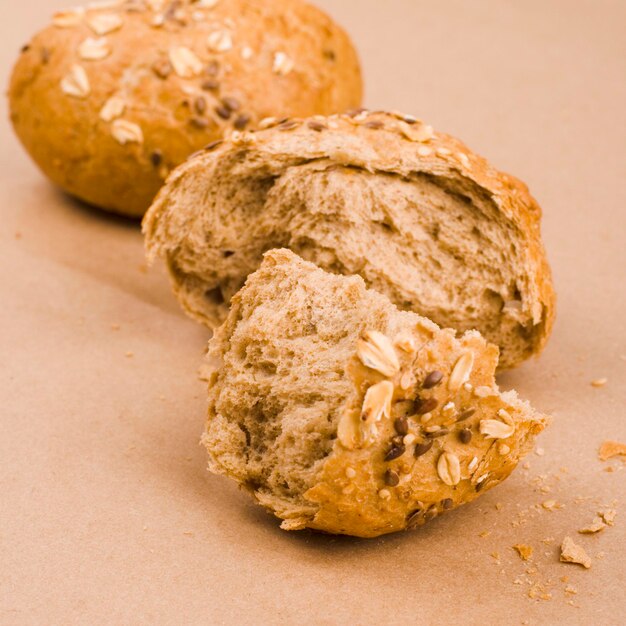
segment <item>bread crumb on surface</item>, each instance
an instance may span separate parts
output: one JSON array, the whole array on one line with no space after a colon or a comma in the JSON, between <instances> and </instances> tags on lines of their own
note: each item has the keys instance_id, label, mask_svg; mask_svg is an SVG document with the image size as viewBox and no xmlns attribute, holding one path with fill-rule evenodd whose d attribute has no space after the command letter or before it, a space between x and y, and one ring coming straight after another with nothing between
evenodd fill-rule
<instances>
[{"instance_id":1,"label":"bread crumb on surface","mask_svg":"<svg viewBox=\"0 0 626 626\"><path fill-rule=\"evenodd\" d=\"M579 564L588 569L590 568L592 563L591 559L583 548L575 543L570 537L566 536L563 540L561 547L560 561L575 564Z\"/></svg>"},{"instance_id":2,"label":"bread crumb on surface","mask_svg":"<svg viewBox=\"0 0 626 626\"><path fill-rule=\"evenodd\" d=\"M593 520L589 525L578 530L579 533L584 534L593 534L601 531L605 529L606 525L603 520L600 516L595 516Z\"/></svg>"},{"instance_id":3,"label":"bread crumb on surface","mask_svg":"<svg viewBox=\"0 0 626 626\"><path fill-rule=\"evenodd\" d=\"M518 554L523 561L528 561L531 557L533 553L533 549L531 546L524 544L516 544L511 547L518 553Z\"/></svg>"},{"instance_id":4,"label":"bread crumb on surface","mask_svg":"<svg viewBox=\"0 0 626 626\"><path fill-rule=\"evenodd\" d=\"M598 451L598 455L601 461L605 461L612 457L619 456L626 456L626 444L611 440L605 440L601 445Z\"/></svg>"},{"instance_id":5,"label":"bread crumb on surface","mask_svg":"<svg viewBox=\"0 0 626 626\"><path fill-rule=\"evenodd\" d=\"M595 388L599 388L603 387L607 384L608 380L607 378L599 378L591 381L591 386Z\"/></svg>"}]
</instances>

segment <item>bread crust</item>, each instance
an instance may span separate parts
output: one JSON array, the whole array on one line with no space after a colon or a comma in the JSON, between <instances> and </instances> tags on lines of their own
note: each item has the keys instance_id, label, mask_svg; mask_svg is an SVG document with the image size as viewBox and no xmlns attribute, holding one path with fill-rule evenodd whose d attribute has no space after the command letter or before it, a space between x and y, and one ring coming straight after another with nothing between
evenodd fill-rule
<instances>
[{"instance_id":1,"label":"bread crust","mask_svg":"<svg viewBox=\"0 0 626 626\"><path fill-rule=\"evenodd\" d=\"M213 249L209 241L213 226L206 207L193 201L187 208L184 203L184 190L198 188L210 191L227 172L225 164L232 163L241 169L248 163L264 165L267 176L280 176L306 166L329 168L337 166L382 176L392 175L411 182L417 176L427 176L453 189L468 189L491 207L497 216L513 234L516 245L516 274L522 296L520 315L520 336L515 350L503 353L500 367L511 367L542 350L552 329L555 313L555 297L550 270L540 235L541 210L524 183L505 173L500 172L454 137L437 131L415 118L397 113L356 111L348 114L275 123L261 132L238 134L214 149L197 155L175 171L159 194L144 221L147 251L151 259L160 254L166 258L172 275L174 288L184 308L201 322L213 327L222 321L227 311L227 302L212 307L203 297L202 281L191 268ZM498 343L497 338L487 335L491 341Z\"/></svg>"},{"instance_id":2,"label":"bread crust","mask_svg":"<svg viewBox=\"0 0 626 626\"><path fill-rule=\"evenodd\" d=\"M499 351L473 330L456 339L454 331L439 329L435 324L412 313L398 311L385 297L367 289L361 278L332 276L286 250L272 250L233 301L231 312L210 343L209 357L216 366L209 380L209 421L204 442L210 454L210 469L233 478L248 488L257 501L280 519L284 530L310 528L332 533L369 537L415 528L456 507L471 501L506 478L532 446L533 438L546 426L546 419L511 392L500 394L494 379ZM282 483L295 483L295 459L302 459L301 436L330 421L329 432L314 441L330 441L330 450L315 466L312 460L304 462L315 468L301 496L283 490ZM272 425L265 438L244 437L241 419L250 406L259 406L281 404L280 422ZM242 347L250 351L262 344L273 357L268 398L261 398L258 383L268 377L257 361L241 361ZM363 356L362 342L384 341L392 352L390 360L395 362L390 370ZM279 444L276 433L289 443L283 456L255 471L249 462L255 447L274 451ZM373 390L386 385L394 390L388 409L372 418L377 409L367 399ZM320 377L326 390L327 402L309 405L307 393L314 394ZM280 480L271 484L268 478L279 463ZM270 416L260 410L257 423L264 424ZM301 378L293 378L293 370L305 372ZM362 435L363 424L374 430ZM275 302L266 297L275 288ZM339 381L333 371L343 372ZM304 410L307 419L298 422Z\"/></svg>"},{"instance_id":3,"label":"bread crust","mask_svg":"<svg viewBox=\"0 0 626 626\"><path fill-rule=\"evenodd\" d=\"M132 216L142 216L170 170L195 151L237 129L250 128L269 115L306 115L337 112L360 103L362 87L358 57L346 33L320 10L299 0L233 0L201 3L187 0L175 2L110 2L103 8L58 12L53 24L35 35L23 51L13 71L9 91L11 118L17 135L38 166L55 183L74 196L99 207Z\"/></svg>"}]
</instances>

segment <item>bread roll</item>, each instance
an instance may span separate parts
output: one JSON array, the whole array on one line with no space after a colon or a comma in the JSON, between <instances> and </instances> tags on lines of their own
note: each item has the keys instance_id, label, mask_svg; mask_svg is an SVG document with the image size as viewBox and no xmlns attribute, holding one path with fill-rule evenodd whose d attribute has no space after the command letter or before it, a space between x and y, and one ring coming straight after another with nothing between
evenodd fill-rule
<instances>
[{"instance_id":1,"label":"bread roll","mask_svg":"<svg viewBox=\"0 0 626 626\"><path fill-rule=\"evenodd\" d=\"M54 16L52 25L37 34L23 50L13 72L9 92L11 117L18 137L43 172L67 192L95 206L133 216L142 216L171 169L197 150L236 129L250 128L269 115L305 115L336 112L360 104L362 88L357 56L346 33L321 11L299 0L130 0L93 3L84 8L61 11Z\"/></svg>"},{"instance_id":2,"label":"bread roll","mask_svg":"<svg viewBox=\"0 0 626 626\"><path fill-rule=\"evenodd\" d=\"M554 314L554 293L539 230L540 209L521 182L498 171L458 141L408 116L386 113L353 112L347 115L286 121L256 133L239 133L217 147L197 155L174 172L144 220L148 254L166 257L175 290L184 308L198 319L213 327L226 317L229 300L261 262L263 252L274 247L286 247L330 272L361 275L367 285L384 294L401 309L418 312L442 326L463 330L477 329L501 350L500 367L512 367L542 349L551 330Z\"/></svg>"},{"instance_id":3,"label":"bread roll","mask_svg":"<svg viewBox=\"0 0 626 626\"><path fill-rule=\"evenodd\" d=\"M210 454L210 470L229 476L248 489L259 503L283 521L281 527L287 530L307 528L362 537L372 537L418 526L442 513L470 501L505 479L532 445L534 436L544 428L546 420L512 392L500 393L494 379L499 350L472 330L457 339L453 330L440 330L434 323L411 312L400 312L385 296L366 288L362 278L331 275L284 249L268 251L260 267L233 298L230 313L209 344L209 414L204 442Z\"/></svg>"}]
</instances>

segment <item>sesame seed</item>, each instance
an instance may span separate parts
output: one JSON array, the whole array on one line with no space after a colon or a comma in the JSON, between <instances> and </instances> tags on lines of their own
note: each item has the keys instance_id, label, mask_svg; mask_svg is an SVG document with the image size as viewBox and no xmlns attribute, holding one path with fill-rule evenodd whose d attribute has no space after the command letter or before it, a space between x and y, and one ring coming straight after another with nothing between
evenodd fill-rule
<instances>
[{"instance_id":1,"label":"sesame seed","mask_svg":"<svg viewBox=\"0 0 626 626\"><path fill-rule=\"evenodd\" d=\"M351 467L347 467L345 471L345 473L346 477L350 478L354 478L356 475L356 471L355 469Z\"/></svg>"},{"instance_id":2,"label":"sesame seed","mask_svg":"<svg viewBox=\"0 0 626 626\"><path fill-rule=\"evenodd\" d=\"M399 485L399 477L397 473L392 470L387 470L384 475L384 483L389 486L393 487Z\"/></svg>"},{"instance_id":3,"label":"sesame seed","mask_svg":"<svg viewBox=\"0 0 626 626\"><path fill-rule=\"evenodd\" d=\"M454 504L454 501L450 498L446 498L442 500L441 501L441 505L444 510L448 510L452 508Z\"/></svg>"},{"instance_id":4,"label":"sesame seed","mask_svg":"<svg viewBox=\"0 0 626 626\"><path fill-rule=\"evenodd\" d=\"M432 448L433 444L433 440L427 440L427 441L416 444L414 450L414 457L417 458L425 454Z\"/></svg>"},{"instance_id":5,"label":"sesame seed","mask_svg":"<svg viewBox=\"0 0 626 626\"><path fill-rule=\"evenodd\" d=\"M472 433L468 428L467 430L466 428L459 431L459 439L463 444L467 444L471 441L472 437Z\"/></svg>"},{"instance_id":6,"label":"sesame seed","mask_svg":"<svg viewBox=\"0 0 626 626\"><path fill-rule=\"evenodd\" d=\"M382 499L389 499L391 496L391 492L387 489L382 488L378 493L379 497Z\"/></svg>"},{"instance_id":7,"label":"sesame seed","mask_svg":"<svg viewBox=\"0 0 626 626\"><path fill-rule=\"evenodd\" d=\"M416 438L414 434L410 433L406 435L405 435L403 439L403 444L406 446L410 445L414 442Z\"/></svg>"},{"instance_id":8,"label":"sesame seed","mask_svg":"<svg viewBox=\"0 0 626 626\"><path fill-rule=\"evenodd\" d=\"M425 389L430 389L440 384L443 378L443 372L436 370L429 373L424 380L421 386Z\"/></svg>"},{"instance_id":9,"label":"sesame seed","mask_svg":"<svg viewBox=\"0 0 626 626\"><path fill-rule=\"evenodd\" d=\"M364 126L370 129L374 129L375 130L383 128L384 126L383 122L382 122L378 120L373 120L365 123Z\"/></svg>"},{"instance_id":10,"label":"sesame seed","mask_svg":"<svg viewBox=\"0 0 626 626\"><path fill-rule=\"evenodd\" d=\"M478 463L478 458L475 456L474 456L468 465L468 470L470 471L472 471L477 467Z\"/></svg>"},{"instance_id":11,"label":"sesame seed","mask_svg":"<svg viewBox=\"0 0 626 626\"><path fill-rule=\"evenodd\" d=\"M601 378L593 380L590 384L594 387L599 388L604 386L607 384L608 380L607 378Z\"/></svg>"},{"instance_id":12,"label":"sesame seed","mask_svg":"<svg viewBox=\"0 0 626 626\"><path fill-rule=\"evenodd\" d=\"M511 448L507 445L503 443L498 446L498 450L499 454L504 455L508 455L511 450Z\"/></svg>"},{"instance_id":13,"label":"sesame seed","mask_svg":"<svg viewBox=\"0 0 626 626\"><path fill-rule=\"evenodd\" d=\"M430 412L437 408L438 402L435 398L431 398L425 399L416 398L415 403L415 411L418 415L422 415Z\"/></svg>"}]
</instances>

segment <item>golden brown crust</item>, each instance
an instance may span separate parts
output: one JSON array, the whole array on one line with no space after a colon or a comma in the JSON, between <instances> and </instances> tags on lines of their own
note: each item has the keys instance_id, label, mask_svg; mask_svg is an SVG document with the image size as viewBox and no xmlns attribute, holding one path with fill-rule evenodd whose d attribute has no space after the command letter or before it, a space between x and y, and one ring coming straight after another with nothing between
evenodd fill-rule
<instances>
[{"instance_id":1,"label":"golden brown crust","mask_svg":"<svg viewBox=\"0 0 626 626\"><path fill-rule=\"evenodd\" d=\"M162 255L167 258L173 277L174 287L183 305L193 316L210 325L219 325L227 311L227 305L211 308L195 288L202 281L191 271L181 270L181 257L189 258L207 253L208 247L203 232L210 228L211 223L204 206L186 208L176 195L178 189L199 188L214 177L228 175L226 168L219 170L221 163L241 162L241 169L250 163L251 172L258 162L264 164L268 173L279 176L291 167L317 162L344 166L373 173L392 174L408 179L417 175L432 176L455 192L467 188L495 207L495 217L514 233L516 276L523 299L523 315L518 343L514 350L503 353L501 367L511 367L542 350L552 329L555 313L555 298L550 271L540 235L541 209L521 181L496 169L454 137L433 131L431 127L412 117L396 113L356 111L348 114L283 122L269 120L265 130L253 133L239 133L216 148L197 155L175 171L156 199L143 222L149 256ZM202 241L202 251L194 247L196 241Z\"/></svg>"},{"instance_id":2,"label":"golden brown crust","mask_svg":"<svg viewBox=\"0 0 626 626\"><path fill-rule=\"evenodd\" d=\"M233 0L203 3L186 0L182 2L110 2L107 7L79 12L60 12L55 16L53 25L38 33L24 50L15 67L9 90L12 123L23 144L45 174L68 192L94 205L129 215L142 216L169 171L190 154L236 128L248 128L269 115L305 115L336 112L360 103L362 89L358 60L348 37L330 18L316 8L298 0ZM117 98L102 113L103 107L112 96Z\"/></svg>"}]
</instances>

